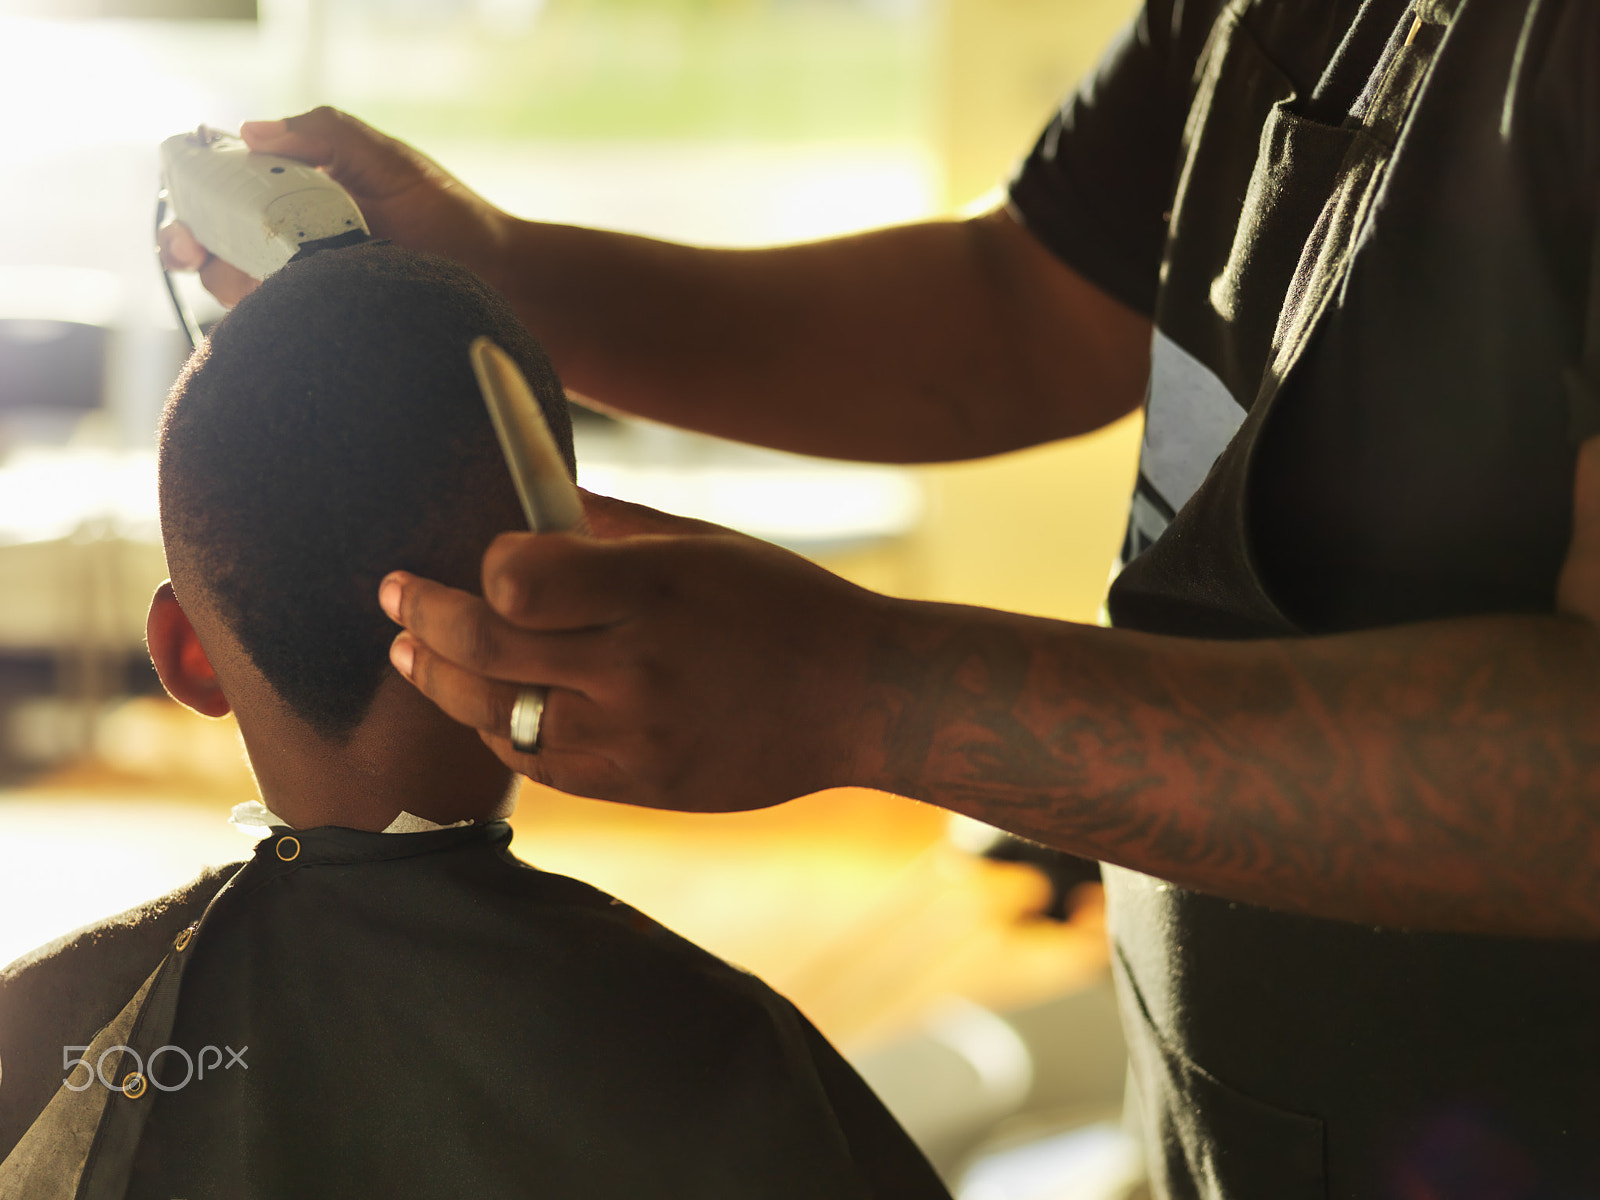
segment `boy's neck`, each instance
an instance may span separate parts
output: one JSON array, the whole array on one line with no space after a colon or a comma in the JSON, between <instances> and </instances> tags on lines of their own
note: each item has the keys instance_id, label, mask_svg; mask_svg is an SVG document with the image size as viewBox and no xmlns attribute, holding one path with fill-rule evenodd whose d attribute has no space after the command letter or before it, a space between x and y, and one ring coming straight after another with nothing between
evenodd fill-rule
<instances>
[{"instance_id":1,"label":"boy's neck","mask_svg":"<svg viewBox=\"0 0 1600 1200\"><path fill-rule=\"evenodd\" d=\"M316 736L305 723L276 705L266 712L236 704L241 729L265 806L298 829L330 825L376 832L386 829L402 811L441 825L498 819L511 813L514 778L472 730L452 721L397 676L381 686L370 711L346 742L336 743Z\"/></svg>"}]
</instances>

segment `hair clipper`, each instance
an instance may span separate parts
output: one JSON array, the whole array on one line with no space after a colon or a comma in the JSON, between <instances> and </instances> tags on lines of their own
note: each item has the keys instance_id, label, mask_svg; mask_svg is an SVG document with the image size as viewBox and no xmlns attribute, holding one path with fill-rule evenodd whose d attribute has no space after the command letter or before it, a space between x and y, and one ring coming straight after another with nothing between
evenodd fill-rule
<instances>
[{"instance_id":1,"label":"hair clipper","mask_svg":"<svg viewBox=\"0 0 1600 1200\"><path fill-rule=\"evenodd\" d=\"M197 130L166 139L160 146L162 189L157 218L158 229L168 215L184 224L211 254L257 279L264 279L295 259L325 249L356 244L371 236L360 210L348 193L324 172L292 159L250 151L240 138L201 125ZM179 302L169 277L168 288L192 342L199 342L199 332L192 317Z\"/></svg>"}]
</instances>

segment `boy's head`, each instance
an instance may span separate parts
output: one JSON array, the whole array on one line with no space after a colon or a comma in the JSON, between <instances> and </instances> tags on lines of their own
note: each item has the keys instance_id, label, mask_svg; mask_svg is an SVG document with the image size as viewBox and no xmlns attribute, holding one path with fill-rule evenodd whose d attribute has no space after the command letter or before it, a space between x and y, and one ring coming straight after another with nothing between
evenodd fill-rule
<instances>
[{"instance_id":1,"label":"boy's head","mask_svg":"<svg viewBox=\"0 0 1600 1200\"><path fill-rule=\"evenodd\" d=\"M221 658L242 657L285 709L330 749L347 744L366 719L382 684L400 679L389 667L388 647L396 631L375 603L378 583L387 572L401 568L476 593L482 554L496 533L526 527L469 361L470 341L487 334L519 362L571 467L571 429L561 385L547 359L502 297L463 267L380 243L317 255L285 268L265 282L222 321L185 369L168 399L160 434L159 478L162 531L174 592L237 710L241 704Z\"/></svg>"}]
</instances>

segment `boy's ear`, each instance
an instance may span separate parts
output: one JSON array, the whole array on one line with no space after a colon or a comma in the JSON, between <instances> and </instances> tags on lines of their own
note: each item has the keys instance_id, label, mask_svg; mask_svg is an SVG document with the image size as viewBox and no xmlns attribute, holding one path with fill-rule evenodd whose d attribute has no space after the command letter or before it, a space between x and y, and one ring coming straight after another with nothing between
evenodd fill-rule
<instances>
[{"instance_id":1,"label":"boy's ear","mask_svg":"<svg viewBox=\"0 0 1600 1200\"><path fill-rule=\"evenodd\" d=\"M196 632L177 600L170 580L161 584L153 596L147 621L147 646L158 675L168 693L179 702L205 716L221 718L232 710Z\"/></svg>"}]
</instances>

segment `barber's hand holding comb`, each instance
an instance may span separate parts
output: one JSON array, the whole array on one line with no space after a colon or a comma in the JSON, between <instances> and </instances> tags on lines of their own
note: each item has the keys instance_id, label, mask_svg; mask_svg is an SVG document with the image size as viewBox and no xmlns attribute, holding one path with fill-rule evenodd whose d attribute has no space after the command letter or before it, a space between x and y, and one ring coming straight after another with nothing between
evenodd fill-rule
<instances>
[{"instance_id":1,"label":"barber's hand holding comb","mask_svg":"<svg viewBox=\"0 0 1600 1200\"><path fill-rule=\"evenodd\" d=\"M515 770L569 793L652 807L696 811L732 811L764 807L832 786L869 782L869 764L857 761L867 709L869 664L895 602L865 591L784 550L719 527L588 494L584 500L593 534L505 534L492 545L483 562L483 599L399 571L385 579L380 595L384 609L402 626L391 655L397 668L446 712L470 726ZM549 686L536 755L518 754L508 738L512 707L526 685Z\"/></svg>"}]
</instances>

